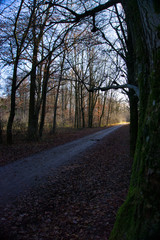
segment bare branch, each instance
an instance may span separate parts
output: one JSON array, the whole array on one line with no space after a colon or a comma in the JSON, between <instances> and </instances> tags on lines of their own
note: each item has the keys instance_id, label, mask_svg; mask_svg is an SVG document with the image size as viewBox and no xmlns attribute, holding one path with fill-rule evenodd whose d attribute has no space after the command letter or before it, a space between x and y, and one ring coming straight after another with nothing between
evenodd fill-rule
<instances>
[{"instance_id":1,"label":"bare branch","mask_svg":"<svg viewBox=\"0 0 160 240\"><path fill-rule=\"evenodd\" d=\"M110 7L119 3L121 3L121 0L110 0L104 4L100 4L96 7L81 14L76 13L76 12L69 8L60 4L55 3L55 2L52 4L50 4L50 7L56 6L64 9L71 13L75 18L74 17L74 22L79 22L80 20L85 18L86 17L95 15L95 13L97 13L109 8ZM50 2L46 1L45 4L47 4ZM64 20L61 21L65 22Z\"/></svg>"},{"instance_id":2,"label":"bare branch","mask_svg":"<svg viewBox=\"0 0 160 240\"><path fill-rule=\"evenodd\" d=\"M102 91L107 91L111 89L123 89L127 88L132 89L134 90L137 97L139 98L139 88L137 86L129 84L124 84L122 85L112 85L105 87L100 87L89 89L90 92L101 90Z\"/></svg>"},{"instance_id":3,"label":"bare branch","mask_svg":"<svg viewBox=\"0 0 160 240\"><path fill-rule=\"evenodd\" d=\"M122 57L123 60L126 61L126 58L123 53L122 53L116 49L112 43L108 40L103 32L103 31L98 28L98 29L101 33L103 38L112 49L121 57Z\"/></svg>"},{"instance_id":4,"label":"bare branch","mask_svg":"<svg viewBox=\"0 0 160 240\"><path fill-rule=\"evenodd\" d=\"M75 21L77 21L77 22L86 17L91 16L92 16L96 13L100 12L116 4L121 3L121 0L110 0L104 4L102 4L90 10L86 11L85 12L81 14L77 14Z\"/></svg>"},{"instance_id":5,"label":"bare branch","mask_svg":"<svg viewBox=\"0 0 160 240\"><path fill-rule=\"evenodd\" d=\"M53 52L61 46L62 46L62 45L64 42L65 38L70 30L73 29L71 28L75 26L72 26L66 30L65 31L64 35L62 39L58 45L57 46L53 46L52 50L50 51L49 52L46 56L35 65L35 68L41 64L43 62L51 55L53 54ZM31 75L31 74L34 69L33 69L27 73L20 81L17 85L16 88L17 90L19 87L26 78ZM57 54L55 58L56 58L65 50L61 51ZM60 36L58 36L54 44L59 40Z\"/></svg>"},{"instance_id":6,"label":"bare branch","mask_svg":"<svg viewBox=\"0 0 160 240\"><path fill-rule=\"evenodd\" d=\"M16 43L16 44L19 48L19 44L16 31L17 31L17 25L20 14L22 7L22 6L24 2L24 0L22 0L17 14L15 22L14 31L14 35Z\"/></svg>"}]
</instances>

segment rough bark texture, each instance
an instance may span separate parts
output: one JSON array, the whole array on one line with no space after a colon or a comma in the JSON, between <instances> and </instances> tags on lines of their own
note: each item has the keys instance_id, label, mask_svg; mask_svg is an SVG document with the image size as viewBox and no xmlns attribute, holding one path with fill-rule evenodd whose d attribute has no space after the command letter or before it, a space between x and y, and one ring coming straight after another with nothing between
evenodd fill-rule
<instances>
[{"instance_id":1,"label":"rough bark texture","mask_svg":"<svg viewBox=\"0 0 160 240\"><path fill-rule=\"evenodd\" d=\"M137 136L138 128L138 98L136 95L134 90L133 89L129 89L128 95L129 99L130 109L130 150L131 156L134 156L136 145ZM135 86L138 84L136 78L135 57L136 57L134 51L133 44L133 40L130 27L128 22L127 21L127 26L128 32L127 30L128 36L128 37L126 41L127 48L126 57L126 62L128 77L127 81L129 82L127 83Z\"/></svg>"},{"instance_id":2,"label":"rough bark texture","mask_svg":"<svg viewBox=\"0 0 160 240\"><path fill-rule=\"evenodd\" d=\"M128 196L126 201L119 210L116 222L110 238L110 240L155 240L160 239L160 201L159 197L160 193L159 183L160 179L160 151L159 147L160 137L160 89L159 85L160 71L160 46L158 37L160 22L159 9L155 9L153 3L157 1L141 1L131 0L133 1L126 2L125 9L130 15L128 19L132 33L132 37L134 41L134 51L136 55L136 70L140 92L139 119L138 136L134 161L130 186Z\"/></svg>"},{"instance_id":3,"label":"rough bark texture","mask_svg":"<svg viewBox=\"0 0 160 240\"><path fill-rule=\"evenodd\" d=\"M129 93L130 112L130 153L132 157L134 156L136 145L137 138L138 126L138 99L133 90L130 90Z\"/></svg>"}]
</instances>

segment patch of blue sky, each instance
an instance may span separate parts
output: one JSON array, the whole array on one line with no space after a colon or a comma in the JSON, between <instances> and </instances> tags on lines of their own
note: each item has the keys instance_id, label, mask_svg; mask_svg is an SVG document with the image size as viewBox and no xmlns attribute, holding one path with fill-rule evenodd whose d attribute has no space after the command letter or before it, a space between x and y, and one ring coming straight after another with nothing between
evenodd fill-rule
<instances>
[{"instance_id":1,"label":"patch of blue sky","mask_svg":"<svg viewBox=\"0 0 160 240\"><path fill-rule=\"evenodd\" d=\"M4 4L8 2L10 2L10 0L0 0L0 4Z\"/></svg>"}]
</instances>

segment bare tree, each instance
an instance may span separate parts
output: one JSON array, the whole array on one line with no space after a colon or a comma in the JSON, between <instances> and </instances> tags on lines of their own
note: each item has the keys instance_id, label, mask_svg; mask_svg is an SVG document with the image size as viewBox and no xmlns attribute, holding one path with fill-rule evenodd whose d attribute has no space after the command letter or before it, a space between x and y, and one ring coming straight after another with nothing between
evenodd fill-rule
<instances>
[{"instance_id":1,"label":"bare tree","mask_svg":"<svg viewBox=\"0 0 160 240\"><path fill-rule=\"evenodd\" d=\"M31 8L30 15L27 19L24 20L28 20L23 24L22 25L22 19L24 15L24 0L21 0L17 12L17 14L14 20L13 27L13 34L12 36L8 36L10 46L10 50L12 55L13 73L12 81L11 94L11 101L10 114L7 127L7 141L10 145L12 142L12 128L15 114L16 102L16 91L18 87L17 86L17 75L18 67L20 59L21 56L26 47L27 42L26 42L31 25L35 9L35 5ZM21 26L23 25L23 29L19 29L20 25Z\"/></svg>"},{"instance_id":2,"label":"bare tree","mask_svg":"<svg viewBox=\"0 0 160 240\"><path fill-rule=\"evenodd\" d=\"M33 140L37 139L38 127L38 119L40 107L40 103L38 95L37 96L37 103L36 100L35 96L36 92L36 86L37 72L36 74L37 68L36 68L38 60L38 55L39 47L43 37L45 27L48 20L49 14L49 8L45 13L45 15L40 15L42 11L38 4L37 6L37 2L38 1L34 0L34 4L36 8L37 7L36 11L34 14L34 18L32 22L32 30L33 44L32 63L31 77L30 84L30 93L29 112L28 131L28 139ZM38 21L41 21L41 24L38 24Z\"/></svg>"},{"instance_id":3,"label":"bare tree","mask_svg":"<svg viewBox=\"0 0 160 240\"><path fill-rule=\"evenodd\" d=\"M55 98L54 109L53 125L52 129L52 133L55 133L56 128L57 116L57 107L59 94L60 88L62 81L63 77L64 65L65 57L66 53L65 50L64 50L61 62L60 63L60 71L59 76L57 89ZM64 108L63 105L64 103L62 102L62 113L64 109L63 108ZM62 119L63 121L63 116ZM63 98L63 96L61 97ZM63 99L61 100L63 101Z\"/></svg>"},{"instance_id":4,"label":"bare tree","mask_svg":"<svg viewBox=\"0 0 160 240\"><path fill-rule=\"evenodd\" d=\"M122 1L122 3L125 11L127 24L131 37L132 46L135 56L135 73L138 79L140 106L139 116L138 136L132 175L129 193L126 201L119 212L115 226L110 238L114 240L119 239L158 239L160 236L159 226L160 222L160 216L156 214L159 210L159 200L157 196L159 195L159 172L160 168L159 163L159 141L157 141L160 137L158 118L160 94L157 83L160 76L159 65L159 52L160 42L159 38L160 10L157 1L141 1L137 0L131 1ZM87 10L80 14L75 12L69 11L73 18L77 21L88 16L93 16L94 14L120 2L118 1L111 0L103 4L99 5L93 9Z\"/></svg>"}]
</instances>

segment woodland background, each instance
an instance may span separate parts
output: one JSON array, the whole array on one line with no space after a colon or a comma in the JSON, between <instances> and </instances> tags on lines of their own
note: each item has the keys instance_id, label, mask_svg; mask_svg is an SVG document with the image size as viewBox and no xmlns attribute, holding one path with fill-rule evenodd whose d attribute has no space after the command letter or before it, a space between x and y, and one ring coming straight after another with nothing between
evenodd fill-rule
<instances>
[{"instance_id":1,"label":"woodland background","mask_svg":"<svg viewBox=\"0 0 160 240\"><path fill-rule=\"evenodd\" d=\"M0 112L1 132L7 130L7 142L12 144L12 136L13 132L26 132L28 140L36 140L41 137L44 128L54 134L56 127L73 127L77 128L107 126L110 124L129 121L129 109L128 98L123 96L128 92L125 90L120 90L121 94L112 89L126 82L127 76L125 64L125 42L122 38L122 34L126 34L125 16L120 4L118 7L114 6L106 12L103 17L97 19L99 27L99 31L94 31L95 19L84 22L74 24L68 13L67 7L70 5L76 11L80 6L76 1L62 1L65 6L64 8L60 2L33 0L11 1L9 5L1 5L0 20L1 37L0 44L1 84L0 107ZM103 87L109 87L108 91L101 91ZM105 32L109 30L111 34L106 37ZM105 18L110 20L106 23ZM80 7L83 9L84 5Z\"/></svg>"}]
</instances>

